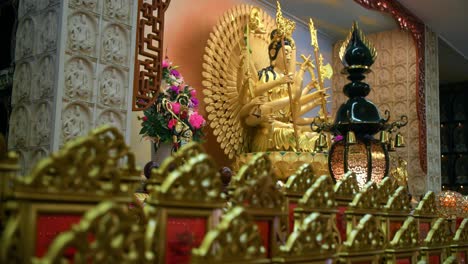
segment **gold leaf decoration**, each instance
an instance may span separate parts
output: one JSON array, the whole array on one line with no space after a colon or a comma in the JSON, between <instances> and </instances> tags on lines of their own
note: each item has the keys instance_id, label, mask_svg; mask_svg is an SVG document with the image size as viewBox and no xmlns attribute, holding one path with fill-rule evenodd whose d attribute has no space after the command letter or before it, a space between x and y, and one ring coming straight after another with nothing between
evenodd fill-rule
<instances>
[{"instance_id":1,"label":"gold leaf decoration","mask_svg":"<svg viewBox=\"0 0 468 264\"><path fill-rule=\"evenodd\" d=\"M335 199L335 193L333 189L334 185L332 179L328 175L323 175L318 178L312 186L306 192L303 197L299 200L298 207L299 207L305 210L330 209L336 209L337 205Z\"/></svg>"},{"instance_id":2,"label":"gold leaf decoration","mask_svg":"<svg viewBox=\"0 0 468 264\"><path fill-rule=\"evenodd\" d=\"M309 164L303 164L296 172L296 173L290 176L287 181L285 185L285 189L287 193L292 193L302 195L312 186L316 179L313 172L312 166Z\"/></svg>"},{"instance_id":3,"label":"gold leaf decoration","mask_svg":"<svg viewBox=\"0 0 468 264\"><path fill-rule=\"evenodd\" d=\"M226 155L231 159L242 153L249 152L249 145L251 140L249 134L250 129L242 121L241 108L252 99L251 83L259 79L256 75L258 65L269 65L268 48L270 41L270 34L249 34L249 44L245 39L245 31L251 20L253 13L256 20L262 24L262 32L271 32L275 27L275 20L263 10L250 5L238 5L224 13L211 33L206 45L203 64L202 80L205 106L208 121L214 136ZM250 87L245 94L241 92L245 86Z\"/></svg>"},{"instance_id":4,"label":"gold leaf decoration","mask_svg":"<svg viewBox=\"0 0 468 264\"><path fill-rule=\"evenodd\" d=\"M333 219L321 217L320 213L312 213L303 220L298 227L289 237L285 245L280 247L280 253L282 256L295 257L301 257L305 258L310 257L319 257L325 254L329 255L334 254L337 249L338 245L337 243L339 235L331 226L333 225L329 221L336 221Z\"/></svg>"},{"instance_id":5,"label":"gold leaf decoration","mask_svg":"<svg viewBox=\"0 0 468 264\"><path fill-rule=\"evenodd\" d=\"M271 171L271 163L266 154L264 153L257 153L249 162L242 167L236 177L234 177L234 181L235 189L232 198L233 202L239 205L245 205L251 208L278 209L282 209L285 203L285 198L283 193L276 188L276 178Z\"/></svg>"},{"instance_id":6,"label":"gold leaf decoration","mask_svg":"<svg viewBox=\"0 0 468 264\"><path fill-rule=\"evenodd\" d=\"M71 261L74 263L147 263L153 259L148 258L153 254L145 254L144 237L144 230L146 223L137 223L124 207L111 202L103 202L96 207L88 211L77 225L73 226L71 230L62 233L55 238L44 257L33 261L34 264L57 263L68 263L70 257L67 253L68 249L72 248L76 251ZM90 236L94 239L90 241Z\"/></svg>"},{"instance_id":7,"label":"gold leaf decoration","mask_svg":"<svg viewBox=\"0 0 468 264\"><path fill-rule=\"evenodd\" d=\"M343 243L344 251L350 252L355 251L361 251L380 250L384 248L386 243L384 234L383 233L375 218L371 214L366 214L359 222L356 228L353 229L348 236L347 240Z\"/></svg>"},{"instance_id":8,"label":"gold leaf decoration","mask_svg":"<svg viewBox=\"0 0 468 264\"><path fill-rule=\"evenodd\" d=\"M438 218L435 223L431 228L429 232L423 242L423 245L428 247L439 246L447 245L451 243L452 241L452 237L451 233L450 224L445 218Z\"/></svg>"},{"instance_id":9,"label":"gold leaf decoration","mask_svg":"<svg viewBox=\"0 0 468 264\"><path fill-rule=\"evenodd\" d=\"M387 203L384 207L387 212L409 213L410 212L412 208L409 197L406 187L401 186L397 188L397 189L394 193L394 194L390 196Z\"/></svg>"},{"instance_id":10,"label":"gold leaf decoration","mask_svg":"<svg viewBox=\"0 0 468 264\"><path fill-rule=\"evenodd\" d=\"M414 216L431 217L435 218L437 214L437 210L436 199L434 192L430 191L425 194L425 195L423 199L419 202L417 207L414 211Z\"/></svg>"},{"instance_id":11,"label":"gold leaf decoration","mask_svg":"<svg viewBox=\"0 0 468 264\"><path fill-rule=\"evenodd\" d=\"M173 201L195 202L210 203L223 203L224 201L222 197L221 197L222 185L221 179L212 158L205 154L200 154L189 159L185 164L171 172L161 185L150 196L148 202L151 203L155 200L162 202Z\"/></svg>"},{"instance_id":12,"label":"gold leaf decoration","mask_svg":"<svg viewBox=\"0 0 468 264\"><path fill-rule=\"evenodd\" d=\"M344 175L342 179L335 184L334 190L337 198L352 199L358 192L359 194L359 186L354 172L349 171Z\"/></svg>"},{"instance_id":13,"label":"gold leaf decoration","mask_svg":"<svg viewBox=\"0 0 468 264\"><path fill-rule=\"evenodd\" d=\"M400 229L396 233L392 240L389 244L389 248L396 249L403 249L414 248L419 246L419 233L418 226L417 222L415 218L410 216L405 221Z\"/></svg>"},{"instance_id":14,"label":"gold leaf decoration","mask_svg":"<svg viewBox=\"0 0 468 264\"><path fill-rule=\"evenodd\" d=\"M136 170L134 155L129 150L122 135L115 127L103 126L93 131L87 136L79 138L67 143L59 152L51 155L47 158L41 160L35 167L29 176L17 180L15 189L20 190L31 190L35 192L42 190L51 193L91 193L95 195L111 194L115 195L120 193L125 194L131 193L140 183L140 172ZM130 182L130 185L124 185L124 178Z\"/></svg>"},{"instance_id":15,"label":"gold leaf decoration","mask_svg":"<svg viewBox=\"0 0 468 264\"><path fill-rule=\"evenodd\" d=\"M460 225L457 230L453 239L455 243L464 244L468 244L468 218L465 218Z\"/></svg>"},{"instance_id":16,"label":"gold leaf decoration","mask_svg":"<svg viewBox=\"0 0 468 264\"><path fill-rule=\"evenodd\" d=\"M214 229L208 232L201 244L200 247L192 250L192 263L198 263L202 264L211 263L254 263L270 263L266 258L266 253L257 225L251 220L242 207L234 207L228 211L219 225Z\"/></svg>"},{"instance_id":17,"label":"gold leaf decoration","mask_svg":"<svg viewBox=\"0 0 468 264\"><path fill-rule=\"evenodd\" d=\"M382 196L378 189L378 188L375 182L370 181L364 186L360 193L358 193L350 204L351 209L352 208L359 209L380 209L382 205Z\"/></svg>"},{"instance_id":18,"label":"gold leaf decoration","mask_svg":"<svg viewBox=\"0 0 468 264\"><path fill-rule=\"evenodd\" d=\"M21 240L20 235L20 222L21 216L18 212L9 217L2 231L2 235L0 241L0 263L20 263L24 262L24 257L21 253L22 251L21 249L24 245Z\"/></svg>"},{"instance_id":19,"label":"gold leaf decoration","mask_svg":"<svg viewBox=\"0 0 468 264\"><path fill-rule=\"evenodd\" d=\"M378 186L379 192L381 193L384 200L385 201L387 201L395 192L399 186L396 183L394 179L389 177L385 177L380 183Z\"/></svg>"}]
</instances>

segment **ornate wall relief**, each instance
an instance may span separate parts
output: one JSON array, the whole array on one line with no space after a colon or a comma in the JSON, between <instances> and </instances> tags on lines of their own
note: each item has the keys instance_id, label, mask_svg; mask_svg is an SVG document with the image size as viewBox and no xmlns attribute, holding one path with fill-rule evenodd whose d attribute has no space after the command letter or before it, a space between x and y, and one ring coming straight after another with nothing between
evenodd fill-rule
<instances>
[{"instance_id":1,"label":"ornate wall relief","mask_svg":"<svg viewBox=\"0 0 468 264\"><path fill-rule=\"evenodd\" d=\"M97 7L97 0L70 0L70 5L90 10L95 11Z\"/></svg>"},{"instance_id":2,"label":"ornate wall relief","mask_svg":"<svg viewBox=\"0 0 468 264\"><path fill-rule=\"evenodd\" d=\"M105 69L101 75L99 89L99 103L106 106L111 107L121 107L125 97L124 86L126 81L121 71L114 67L110 67Z\"/></svg>"},{"instance_id":3,"label":"ornate wall relief","mask_svg":"<svg viewBox=\"0 0 468 264\"><path fill-rule=\"evenodd\" d=\"M51 129L52 125L52 115L51 108L47 102L42 102L37 105L33 112L34 114L31 120L32 135L31 136L33 145L37 146L44 145L48 145L50 142L50 138L52 133Z\"/></svg>"},{"instance_id":4,"label":"ornate wall relief","mask_svg":"<svg viewBox=\"0 0 468 264\"><path fill-rule=\"evenodd\" d=\"M34 12L38 3L36 0L21 0L23 1L18 1L20 2L19 7L19 16L17 17L21 17L27 14L27 13Z\"/></svg>"},{"instance_id":5,"label":"ornate wall relief","mask_svg":"<svg viewBox=\"0 0 468 264\"><path fill-rule=\"evenodd\" d=\"M58 25L56 12L53 10L49 10L42 19L41 25L39 29L38 46L38 52L41 53L48 50L55 49L57 40L57 25Z\"/></svg>"},{"instance_id":6,"label":"ornate wall relief","mask_svg":"<svg viewBox=\"0 0 468 264\"><path fill-rule=\"evenodd\" d=\"M121 65L125 63L127 59L128 45L126 39L127 39L124 31L118 26L114 24L110 24L104 31L102 43L102 47L101 51L102 57L101 59L108 62Z\"/></svg>"},{"instance_id":7,"label":"ornate wall relief","mask_svg":"<svg viewBox=\"0 0 468 264\"><path fill-rule=\"evenodd\" d=\"M21 101L29 100L30 95L31 84L32 68L30 62L25 62L18 65L15 71L13 88L12 103L15 104Z\"/></svg>"},{"instance_id":8,"label":"ornate wall relief","mask_svg":"<svg viewBox=\"0 0 468 264\"><path fill-rule=\"evenodd\" d=\"M47 55L40 60L38 66L36 70L37 74L36 75L36 80L37 88L35 98L37 99L41 98L45 98L53 96L54 87L55 81L55 61L53 56Z\"/></svg>"},{"instance_id":9,"label":"ornate wall relief","mask_svg":"<svg viewBox=\"0 0 468 264\"><path fill-rule=\"evenodd\" d=\"M11 116L9 139L9 148L19 148L27 146L28 142L28 137L30 118L30 113L24 105L14 106Z\"/></svg>"},{"instance_id":10,"label":"ornate wall relief","mask_svg":"<svg viewBox=\"0 0 468 264\"><path fill-rule=\"evenodd\" d=\"M90 99L93 87L93 73L94 71L91 64L83 58L79 57L75 57L66 63L65 70L65 93L66 97L76 100L82 100L89 101Z\"/></svg>"},{"instance_id":11,"label":"ornate wall relief","mask_svg":"<svg viewBox=\"0 0 468 264\"><path fill-rule=\"evenodd\" d=\"M426 109L427 131L427 165L428 163L427 175L428 189L436 192L441 190L441 175L440 126L439 93L439 80L438 57L438 36L426 27L425 38L426 49L425 53L426 63L426 81Z\"/></svg>"},{"instance_id":12,"label":"ornate wall relief","mask_svg":"<svg viewBox=\"0 0 468 264\"><path fill-rule=\"evenodd\" d=\"M109 125L113 126L119 129L119 131L123 131L124 129L123 122L122 118L118 112L109 110L106 110L101 113L97 119L97 126L101 126L106 124Z\"/></svg>"},{"instance_id":13,"label":"ornate wall relief","mask_svg":"<svg viewBox=\"0 0 468 264\"><path fill-rule=\"evenodd\" d=\"M77 52L89 55L95 55L96 33L96 23L94 19L90 16L84 13L80 12L73 15L68 19L68 48L76 52Z\"/></svg>"},{"instance_id":14,"label":"ornate wall relief","mask_svg":"<svg viewBox=\"0 0 468 264\"><path fill-rule=\"evenodd\" d=\"M30 164L34 164L31 166L33 166L39 162L39 161L43 159L49 155L49 151L48 151L44 148L40 148L31 152L30 160ZM32 169L32 168L33 167L29 168Z\"/></svg>"},{"instance_id":15,"label":"ornate wall relief","mask_svg":"<svg viewBox=\"0 0 468 264\"><path fill-rule=\"evenodd\" d=\"M20 24L17 31L16 42L17 44L16 49L16 53L15 57L17 61L18 60L33 55L34 33L34 23L32 19L28 17L28 18L24 19Z\"/></svg>"},{"instance_id":16,"label":"ornate wall relief","mask_svg":"<svg viewBox=\"0 0 468 264\"><path fill-rule=\"evenodd\" d=\"M130 9L129 4L130 4L128 0L105 0L104 3L104 15L110 18L118 20L124 23L128 23L129 15L129 11Z\"/></svg>"},{"instance_id":17,"label":"ornate wall relief","mask_svg":"<svg viewBox=\"0 0 468 264\"><path fill-rule=\"evenodd\" d=\"M73 103L68 105L63 112L62 117L62 142L65 142L78 136L83 136L87 134L91 126L91 121L90 114L86 106L77 103Z\"/></svg>"}]
</instances>

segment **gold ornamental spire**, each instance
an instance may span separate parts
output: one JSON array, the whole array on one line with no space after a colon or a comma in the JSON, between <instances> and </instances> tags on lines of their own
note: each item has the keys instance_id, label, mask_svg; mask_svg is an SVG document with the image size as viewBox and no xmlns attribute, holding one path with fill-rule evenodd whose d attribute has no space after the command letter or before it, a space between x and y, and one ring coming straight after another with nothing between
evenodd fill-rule
<instances>
[{"instance_id":1,"label":"gold ornamental spire","mask_svg":"<svg viewBox=\"0 0 468 264\"><path fill-rule=\"evenodd\" d=\"M296 26L294 21L284 18L282 14L281 7L281 6L278 0L277 3L277 11L276 15L277 33L276 37L279 38L288 37L286 38L291 38Z\"/></svg>"}]
</instances>

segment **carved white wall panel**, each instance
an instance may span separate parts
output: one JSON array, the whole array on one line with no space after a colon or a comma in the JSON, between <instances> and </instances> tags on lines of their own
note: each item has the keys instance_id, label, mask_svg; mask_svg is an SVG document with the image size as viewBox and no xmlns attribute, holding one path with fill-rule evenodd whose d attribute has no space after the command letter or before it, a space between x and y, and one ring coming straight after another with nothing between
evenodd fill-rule
<instances>
[{"instance_id":1,"label":"carved white wall panel","mask_svg":"<svg viewBox=\"0 0 468 264\"><path fill-rule=\"evenodd\" d=\"M38 162L49 155L49 151L47 149L43 148L37 148L39 149L32 150L30 154L29 163L32 164L37 164L37 162ZM32 169L31 167L30 169Z\"/></svg>"},{"instance_id":2,"label":"carved white wall panel","mask_svg":"<svg viewBox=\"0 0 468 264\"><path fill-rule=\"evenodd\" d=\"M10 125L9 141L8 143L10 148L23 148L27 146L29 141L30 121L30 112L26 105L16 105L12 111Z\"/></svg>"},{"instance_id":3,"label":"carved white wall panel","mask_svg":"<svg viewBox=\"0 0 468 264\"><path fill-rule=\"evenodd\" d=\"M55 49L57 44L57 34L58 18L55 10L51 9L46 12L41 19L41 23L39 28L37 32L38 32L38 36L37 40L38 46L38 54L46 51Z\"/></svg>"},{"instance_id":4,"label":"carved white wall panel","mask_svg":"<svg viewBox=\"0 0 468 264\"><path fill-rule=\"evenodd\" d=\"M34 100L35 99L47 98L53 96L54 89L55 83L55 59L53 55L46 55L40 59L36 71L35 69L36 75L36 84L37 86L35 90Z\"/></svg>"},{"instance_id":5,"label":"carved white wall panel","mask_svg":"<svg viewBox=\"0 0 468 264\"><path fill-rule=\"evenodd\" d=\"M23 61L16 67L14 75L14 79L12 95L12 104L15 104L19 102L28 100L30 99L31 89L32 70L31 62Z\"/></svg>"},{"instance_id":6,"label":"carved white wall panel","mask_svg":"<svg viewBox=\"0 0 468 264\"><path fill-rule=\"evenodd\" d=\"M96 18L83 12L77 12L72 15L68 20L68 44L68 48L73 51L91 56L95 56L96 52L96 47L97 23Z\"/></svg>"},{"instance_id":7,"label":"carved white wall panel","mask_svg":"<svg viewBox=\"0 0 468 264\"><path fill-rule=\"evenodd\" d=\"M78 8L86 9L90 11L96 11L98 6L98 4L97 0L69 0L70 6L72 6Z\"/></svg>"},{"instance_id":8,"label":"carved white wall panel","mask_svg":"<svg viewBox=\"0 0 468 264\"><path fill-rule=\"evenodd\" d=\"M51 137L52 131L51 129L52 125L52 114L51 107L47 101L45 101L36 105L33 114L31 121L31 128L32 136L31 134L32 141L32 145L35 146L49 145Z\"/></svg>"},{"instance_id":9,"label":"carved white wall panel","mask_svg":"<svg viewBox=\"0 0 468 264\"><path fill-rule=\"evenodd\" d=\"M117 128L121 131L125 130L124 122L125 118L124 118L116 111L108 110L104 110L98 117L96 122L98 126L107 125L105 124L113 126Z\"/></svg>"},{"instance_id":10,"label":"carved white wall panel","mask_svg":"<svg viewBox=\"0 0 468 264\"><path fill-rule=\"evenodd\" d=\"M26 14L34 12L38 6L38 5L40 2L41 1L33 0L20 0L19 3L19 14L18 16L19 18L25 16Z\"/></svg>"},{"instance_id":11,"label":"carved white wall panel","mask_svg":"<svg viewBox=\"0 0 468 264\"><path fill-rule=\"evenodd\" d=\"M426 89L426 109L427 131L427 162L428 166L427 170L428 180L427 178L428 189L434 191L440 191L441 187L441 168L440 135L440 126L439 93L439 81L438 58L438 36L436 34L426 27L425 36L425 51L426 73L425 77Z\"/></svg>"},{"instance_id":12,"label":"carved white wall panel","mask_svg":"<svg viewBox=\"0 0 468 264\"><path fill-rule=\"evenodd\" d=\"M101 59L108 63L122 65L127 65L127 60L129 48L129 44L127 40L127 35L121 27L116 24L109 24L104 30L102 41L101 50Z\"/></svg>"},{"instance_id":13,"label":"carved white wall panel","mask_svg":"<svg viewBox=\"0 0 468 264\"><path fill-rule=\"evenodd\" d=\"M31 17L27 17L27 18L20 20L16 36L16 47L15 54L16 52L15 59L17 60L25 58L33 55L33 50L35 26L33 19Z\"/></svg>"},{"instance_id":14,"label":"carved white wall panel","mask_svg":"<svg viewBox=\"0 0 468 264\"><path fill-rule=\"evenodd\" d=\"M90 101L92 96L94 77L94 68L91 62L86 59L82 57L74 57L65 63L65 72L64 85L65 89L64 93L65 97L73 100L77 100Z\"/></svg>"},{"instance_id":15,"label":"carved white wall panel","mask_svg":"<svg viewBox=\"0 0 468 264\"><path fill-rule=\"evenodd\" d=\"M127 0L104 0L104 15L108 17L109 18L114 19L127 24L129 21L131 7L130 4L131 1Z\"/></svg>"},{"instance_id":16,"label":"carved white wall panel","mask_svg":"<svg viewBox=\"0 0 468 264\"><path fill-rule=\"evenodd\" d=\"M77 103L71 103L65 107L62 116L62 142L65 142L69 140L77 137L86 135L92 126L91 121L92 121L91 114L89 111L89 106Z\"/></svg>"},{"instance_id":17,"label":"carved white wall panel","mask_svg":"<svg viewBox=\"0 0 468 264\"><path fill-rule=\"evenodd\" d=\"M107 67L101 74L100 78L99 91L99 97L98 102L103 105L109 107L121 108L125 106L123 104L125 101L126 91L127 89L125 84L128 83L123 72L115 67Z\"/></svg>"},{"instance_id":18,"label":"carved white wall panel","mask_svg":"<svg viewBox=\"0 0 468 264\"><path fill-rule=\"evenodd\" d=\"M14 76L12 104L14 109L10 119L9 148L19 151L24 172L29 171L39 159L60 147L67 141L78 136L85 135L94 127L103 124L113 124L124 132L127 126L129 85L133 76L128 73L134 62L130 60L132 51L131 47L135 32L134 9L137 0L19 0L19 11L15 59L16 67Z\"/></svg>"}]
</instances>

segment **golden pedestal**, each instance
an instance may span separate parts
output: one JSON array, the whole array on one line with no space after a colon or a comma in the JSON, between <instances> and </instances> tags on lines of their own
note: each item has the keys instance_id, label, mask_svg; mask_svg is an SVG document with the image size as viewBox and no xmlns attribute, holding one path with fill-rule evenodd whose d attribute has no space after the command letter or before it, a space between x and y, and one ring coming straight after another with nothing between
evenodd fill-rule
<instances>
[{"instance_id":1,"label":"golden pedestal","mask_svg":"<svg viewBox=\"0 0 468 264\"><path fill-rule=\"evenodd\" d=\"M313 171L316 176L325 175L329 175L328 162L328 153L299 152L285 151L269 151L264 153L266 153L272 164L272 169L278 179L286 181L289 176L293 174L304 164L311 164ZM257 152L247 153L237 156L233 164L233 168L236 172L254 156Z\"/></svg>"}]
</instances>

